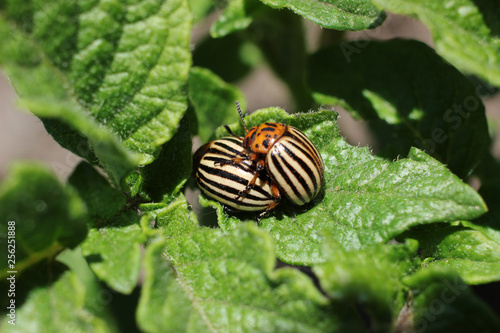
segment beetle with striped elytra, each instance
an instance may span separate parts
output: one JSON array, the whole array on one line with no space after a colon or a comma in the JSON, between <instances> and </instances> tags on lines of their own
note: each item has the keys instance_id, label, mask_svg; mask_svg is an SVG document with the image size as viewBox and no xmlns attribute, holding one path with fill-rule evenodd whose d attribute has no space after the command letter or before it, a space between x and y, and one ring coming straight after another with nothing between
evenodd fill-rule
<instances>
[{"instance_id":1,"label":"beetle with striped elytra","mask_svg":"<svg viewBox=\"0 0 500 333\"><path fill-rule=\"evenodd\" d=\"M308 203L316 197L324 185L324 163L316 147L306 135L296 128L282 123L267 122L252 128L248 130L238 101L236 107L246 133L244 137L236 136L226 124L225 129L234 137L243 140L243 150L229 162L218 163L221 166L228 163L239 165L251 160L255 166L256 172L253 179L249 180L244 190L240 191L238 195L244 197L253 186L258 178L267 173L271 179L271 183L276 185L294 205L303 205Z\"/></svg>"},{"instance_id":2,"label":"beetle with striped elytra","mask_svg":"<svg viewBox=\"0 0 500 333\"><path fill-rule=\"evenodd\" d=\"M267 174L258 173L252 161L248 160L242 161L238 164L232 163L232 159L237 158L243 151L243 142L240 138L230 137L226 137L212 141L204 145L197 150L193 157L193 174L199 187L205 195L222 203L225 208L230 208L237 211L250 211L257 212L257 221L260 222L260 219L279 204L281 197L277 186L272 182ZM251 186L247 189L249 182L253 182ZM246 195L240 195L244 190Z\"/></svg>"}]
</instances>

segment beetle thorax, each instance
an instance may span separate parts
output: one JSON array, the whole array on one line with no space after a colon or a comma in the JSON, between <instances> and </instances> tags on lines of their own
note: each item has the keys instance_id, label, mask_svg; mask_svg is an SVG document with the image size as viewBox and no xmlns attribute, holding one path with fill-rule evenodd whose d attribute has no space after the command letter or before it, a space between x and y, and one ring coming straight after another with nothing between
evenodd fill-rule
<instances>
[{"instance_id":1,"label":"beetle thorax","mask_svg":"<svg viewBox=\"0 0 500 333\"><path fill-rule=\"evenodd\" d=\"M252 152L262 154L267 154L272 147L283 135L287 129L287 125L279 123L263 123L262 125L256 126L249 130L245 137L244 144L244 148Z\"/></svg>"}]
</instances>

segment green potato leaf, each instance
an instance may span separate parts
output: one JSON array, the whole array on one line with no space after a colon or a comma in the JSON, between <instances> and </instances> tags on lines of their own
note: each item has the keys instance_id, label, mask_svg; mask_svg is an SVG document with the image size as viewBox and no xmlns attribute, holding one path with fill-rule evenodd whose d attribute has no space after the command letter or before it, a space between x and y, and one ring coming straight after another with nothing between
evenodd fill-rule
<instances>
[{"instance_id":1,"label":"green potato leaf","mask_svg":"<svg viewBox=\"0 0 500 333\"><path fill-rule=\"evenodd\" d=\"M456 273L436 267L432 269L421 270L412 275L403 278L403 283L410 288L412 295L408 300L406 308L401 311L407 312L404 316L406 323L400 322L401 327L410 328L418 332L468 332L477 331L494 333L500 331L500 320L486 304L476 297L469 287L464 283Z\"/></svg>"},{"instance_id":2,"label":"green potato leaf","mask_svg":"<svg viewBox=\"0 0 500 333\"><path fill-rule=\"evenodd\" d=\"M107 180L101 175L91 166L85 162L81 162L73 172L68 181L77 191L81 198L85 201L89 217L93 219L94 224L98 225L114 216L125 206L126 200L125 194L111 187Z\"/></svg>"},{"instance_id":3,"label":"green potato leaf","mask_svg":"<svg viewBox=\"0 0 500 333\"><path fill-rule=\"evenodd\" d=\"M202 67L208 69L218 76L224 81L233 83L238 81L245 77L251 70L255 66L261 62L261 55L258 49L249 42L248 42L239 34L231 34L224 37L218 38L212 38L209 36L195 45L193 53L193 66L198 67ZM192 91L192 86L189 87ZM189 94L192 95L193 91Z\"/></svg>"},{"instance_id":4,"label":"green potato leaf","mask_svg":"<svg viewBox=\"0 0 500 333\"><path fill-rule=\"evenodd\" d=\"M422 257L425 267L439 266L451 269L458 273L467 284L476 284L487 283L500 280L500 216L498 203L500 190L500 183L497 179L484 184L479 191L490 209L487 213L477 219L469 221L461 221L461 225L449 226L437 226L428 230L424 227L409 231L408 236L419 240L422 247Z\"/></svg>"},{"instance_id":5,"label":"green potato leaf","mask_svg":"<svg viewBox=\"0 0 500 333\"><path fill-rule=\"evenodd\" d=\"M110 322L105 320L105 308L101 306L99 315L95 314L93 310L89 308L88 304L99 296L81 281L78 275L59 262L55 262L51 264L40 263L32 267L20 277L18 276L15 283L17 288L15 298L15 317L14 324L8 322L13 319L8 316L2 300L2 318L0 325L1 332L31 332L35 333L52 332L66 332L70 330L74 332L97 332L101 333L116 332Z\"/></svg>"},{"instance_id":6,"label":"green potato leaf","mask_svg":"<svg viewBox=\"0 0 500 333\"><path fill-rule=\"evenodd\" d=\"M181 121L177 131L170 141L164 144L160 153L155 161L139 170L140 174L139 187L142 195L146 197L148 201L159 202L168 202L174 199L191 174L192 154L192 136L190 128L191 124L191 120L187 113Z\"/></svg>"},{"instance_id":7,"label":"green potato leaf","mask_svg":"<svg viewBox=\"0 0 500 333\"><path fill-rule=\"evenodd\" d=\"M355 116L369 121L388 157L393 158L406 153L413 146L424 150L445 164L454 172L462 178L468 175L478 163L488 148L490 140L488 133L484 107L477 90L466 77L447 63L428 46L420 42L403 40L394 40L387 42L347 42L320 50L309 57L309 82L318 103L339 104L347 108L349 112Z\"/></svg>"},{"instance_id":8,"label":"green potato leaf","mask_svg":"<svg viewBox=\"0 0 500 333\"><path fill-rule=\"evenodd\" d=\"M164 2L142 2L127 5L118 1L76 3L55 1L28 1L24 2L11 0L0 13L0 38L4 45L0 51L0 64L10 78L21 99L22 105L41 118L49 120L47 128L61 145L86 158L94 154L115 185L122 185L126 176L136 165L151 163L159 152L160 146L172 137L187 107L185 90L191 61L189 47L191 19L187 1L179 0Z\"/></svg>"},{"instance_id":9,"label":"green potato leaf","mask_svg":"<svg viewBox=\"0 0 500 333\"><path fill-rule=\"evenodd\" d=\"M421 258L424 259L424 268L437 266L453 270L458 273L465 282L469 284L475 284L486 283L500 280L500 244L491 239L479 231L461 226L447 226L440 228L435 228L430 232L418 234L413 233L419 241L422 251Z\"/></svg>"},{"instance_id":10,"label":"green potato leaf","mask_svg":"<svg viewBox=\"0 0 500 333\"><path fill-rule=\"evenodd\" d=\"M249 27L253 21L254 16L256 16L261 13L271 10L256 0L230 0L224 3L224 10L219 17L216 22L214 22L210 29L210 35L214 38L220 38L237 31L243 30Z\"/></svg>"},{"instance_id":11,"label":"green potato leaf","mask_svg":"<svg viewBox=\"0 0 500 333\"><path fill-rule=\"evenodd\" d=\"M386 16L384 12L370 1L366 0L352 1L340 0L316 1L265 0L261 0L262 3L272 8L278 9L287 8L299 15L325 28L343 31L344 30L355 31L376 28L384 22ZM218 19L212 26L210 30L212 37L216 38L225 36L235 31L246 29L252 24L254 19L264 12L269 12L265 6L254 0L231 0L226 5L223 12Z\"/></svg>"},{"instance_id":12,"label":"green potato leaf","mask_svg":"<svg viewBox=\"0 0 500 333\"><path fill-rule=\"evenodd\" d=\"M368 0L359 0L355 1L343 0L328 0L324 1L314 0L315 1L300 0L296 1L292 0L260 0L265 4L274 8L287 8L309 20L325 28L339 30L344 30L355 31L375 28L384 22L385 17L385 13Z\"/></svg>"},{"instance_id":13,"label":"green potato leaf","mask_svg":"<svg viewBox=\"0 0 500 333\"><path fill-rule=\"evenodd\" d=\"M0 250L4 259L0 264L2 278L6 277L7 271L15 271L19 273L30 266L44 259L53 257L59 252L66 248L73 248L83 241L87 234L87 225L88 217L84 203L73 188L63 186L56 177L46 167L31 163L19 163L13 165L8 176L0 186L0 215L2 219L0 223L0 233L3 245ZM9 253L14 255L12 263L7 261ZM7 244L11 245L9 250Z\"/></svg>"},{"instance_id":14,"label":"green potato leaf","mask_svg":"<svg viewBox=\"0 0 500 333\"><path fill-rule=\"evenodd\" d=\"M495 243L500 244L500 205L498 204L500 201L500 179L487 179L483 184L479 190L479 192L484 199L490 210L486 214L475 220L461 222L466 226L479 231ZM495 176L499 176L500 168L495 171Z\"/></svg>"},{"instance_id":15,"label":"green potato leaf","mask_svg":"<svg viewBox=\"0 0 500 333\"><path fill-rule=\"evenodd\" d=\"M106 226L90 229L88 237L81 245L82 252L89 266L99 279L107 283L110 287L119 292L126 294L130 294L136 285L138 280L141 266L142 246L146 242L146 237L139 224L140 219L136 212L129 210L115 217L108 222Z\"/></svg>"},{"instance_id":16,"label":"green potato leaf","mask_svg":"<svg viewBox=\"0 0 500 333\"><path fill-rule=\"evenodd\" d=\"M337 328L340 316L345 315L344 319L354 321L352 311L328 306L326 298L316 289L310 279L298 271L290 268L274 269L275 260L271 238L254 224L240 225L230 235L214 228L197 227L196 220L187 209L184 199L180 198L177 202L156 214L157 227L165 234L147 247L145 258L145 279L138 310L138 321L141 328L147 332L253 331L258 332L318 332L331 331Z\"/></svg>"},{"instance_id":17,"label":"green potato leaf","mask_svg":"<svg viewBox=\"0 0 500 333\"><path fill-rule=\"evenodd\" d=\"M418 242L410 240L405 244L378 244L358 250L347 251L335 241L334 237L326 231L326 239L324 247L325 263L313 267L323 289L331 299L344 303L356 304L356 306L361 307L370 319L370 324L375 332L389 332L407 298L406 288L401 282L401 278L414 272L418 266L417 255Z\"/></svg>"},{"instance_id":18,"label":"green potato leaf","mask_svg":"<svg viewBox=\"0 0 500 333\"><path fill-rule=\"evenodd\" d=\"M203 143L207 142L209 138L213 135L216 128L223 124L231 123L237 121L239 118L235 105L235 101L239 101L242 110L246 110L246 99L242 91L235 86L227 83L208 69L194 66L191 70L189 80L189 98L195 110L198 121L199 129L198 133Z\"/></svg>"},{"instance_id":19,"label":"green potato leaf","mask_svg":"<svg viewBox=\"0 0 500 333\"><path fill-rule=\"evenodd\" d=\"M431 31L436 50L451 63L467 72L479 75L495 85L500 86L500 8L495 1L479 0L480 1L466 0L451 1L439 0L430 2L423 0L373 0L374 3L393 13L414 16L418 17Z\"/></svg>"},{"instance_id":20,"label":"green potato leaf","mask_svg":"<svg viewBox=\"0 0 500 333\"><path fill-rule=\"evenodd\" d=\"M477 298L455 272L440 266L426 266L421 270L417 249L427 245L408 238L404 244L378 244L360 249L346 250L336 242L333 233L325 232L324 254L327 259L325 263L313 266L322 287L332 301L342 302L344 306L351 304L364 314L364 319L370 332L449 332L468 332L479 328L485 332L495 332L499 330L500 320L484 303ZM426 228L437 230L439 226Z\"/></svg>"},{"instance_id":21,"label":"green potato leaf","mask_svg":"<svg viewBox=\"0 0 500 333\"><path fill-rule=\"evenodd\" d=\"M188 3L193 16L193 20L195 23L203 21L206 17L214 8L214 4L216 3L212 0L189 0Z\"/></svg>"}]
</instances>

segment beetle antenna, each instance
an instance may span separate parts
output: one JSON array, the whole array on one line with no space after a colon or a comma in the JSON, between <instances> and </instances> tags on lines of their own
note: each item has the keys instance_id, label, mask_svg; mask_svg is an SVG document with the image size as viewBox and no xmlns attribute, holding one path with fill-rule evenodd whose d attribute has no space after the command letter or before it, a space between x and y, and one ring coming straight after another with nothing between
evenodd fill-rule
<instances>
[{"instance_id":1,"label":"beetle antenna","mask_svg":"<svg viewBox=\"0 0 500 333\"><path fill-rule=\"evenodd\" d=\"M245 121L241 110L240 105L238 101L235 101L236 107L240 117L244 126L245 131L248 132L248 129L247 129Z\"/></svg>"},{"instance_id":2,"label":"beetle antenna","mask_svg":"<svg viewBox=\"0 0 500 333\"><path fill-rule=\"evenodd\" d=\"M232 136L240 139L243 140L243 138L233 133L233 132L229 127L228 125L224 125L224 126L228 133Z\"/></svg>"}]
</instances>

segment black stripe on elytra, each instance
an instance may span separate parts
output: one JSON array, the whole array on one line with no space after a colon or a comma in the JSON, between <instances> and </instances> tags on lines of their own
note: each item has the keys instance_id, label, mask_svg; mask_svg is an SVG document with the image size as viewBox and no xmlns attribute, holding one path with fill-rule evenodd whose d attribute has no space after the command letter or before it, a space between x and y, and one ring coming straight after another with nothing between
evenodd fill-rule
<instances>
[{"instance_id":1,"label":"black stripe on elytra","mask_svg":"<svg viewBox=\"0 0 500 333\"><path fill-rule=\"evenodd\" d=\"M218 176L225 179L247 186L249 182L249 180L239 177L239 176L223 170L203 165L200 165L198 168L212 175ZM272 196L268 193L258 186L253 186L249 192L245 197L259 199L250 194L250 192L254 190L259 193L268 198L272 198ZM219 183L215 182L212 184L217 187L226 186ZM231 193L237 194L240 192L233 188L235 192L228 191ZM265 182L265 179L258 177L257 179ZM198 173L199 177L207 178L200 174L202 173Z\"/></svg>"},{"instance_id":2,"label":"black stripe on elytra","mask_svg":"<svg viewBox=\"0 0 500 333\"><path fill-rule=\"evenodd\" d=\"M307 148L310 148L309 142L310 140L304 135L300 135L304 133L302 133L296 129L292 127L289 127L287 131L283 134L283 137L289 137L296 141L303 142L307 145Z\"/></svg>"},{"instance_id":3,"label":"black stripe on elytra","mask_svg":"<svg viewBox=\"0 0 500 333\"><path fill-rule=\"evenodd\" d=\"M227 164L229 165L233 164L232 159L226 159L221 157L213 156L206 156L202 159L205 161L211 161L215 163ZM234 165L235 168L239 168L249 173L253 173L256 172L255 168L252 168L244 164L240 163L236 164L238 165Z\"/></svg>"},{"instance_id":4,"label":"black stripe on elytra","mask_svg":"<svg viewBox=\"0 0 500 333\"><path fill-rule=\"evenodd\" d=\"M243 200L236 200L236 197L232 198L225 195L212 189L205 184L201 182L198 182L199 186L201 187L207 192L213 195L214 196L238 205L240 206L253 207L262 207L262 210L266 208L268 204L264 204L260 205L250 203L242 201Z\"/></svg>"},{"instance_id":5,"label":"black stripe on elytra","mask_svg":"<svg viewBox=\"0 0 500 333\"><path fill-rule=\"evenodd\" d=\"M222 157L214 156L205 156L203 160L212 161L218 163L226 164L230 164L232 161L232 159L227 159Z\"/></svg>"},{"instance_id":6,"label":"black stripe on elytra","mask_svg":"<svg viewBox=\"0 0 500 333\"><path fill-rule=\"evenodd\" d=\"M291 181L287 174L283 169L281 165L277 160L277 156L273 154L272 156L271 154L271 158L275 167L279 173L284 179L286 183L290 186L295 195L299 198L299 200L305 203L305 200L298 190Z\"/></svg>"},{"instance_id":7,"label":"black stripe on elytra","mask_svg":"<svg viewBox=\"0 0 500 333\"><path fill-rule=\"evenodd\" d=\"M314 189L317 189L318 184L317 183L316 178L313 171L305 162L300 159L287 147L286 148L286 143L287 143L291 144L294 148L302 152L318 169L322 165L318 165L317 161L293 141L286 141L282 143L284 149L287 153L289 155L297 162L298 162L303 169L308 175L311 179L313 183ZM321 172L322 171L318 170L318 174L321 178Z\"/></svg>"},{"instance_id":8,"label":"black stripe on elytra","mask_svg":"<svg viewBox=\"0 0 500 333\"><path fill-rule=\"evenodd\" d=\"M239 190L230 186L222 184L208 178L202 174L198 172L198 176L200 179L202 184L206 183L211 185L224 191L235 195L235 198L239 194ZM267 201L272 198L272 196L259 187L254 187L246 194L244 198L245 198L257 201ZM262 194L265 198L258 197L249 193L254 190ZM211 193L216 191L210 190ZM202 187L207 188L206 185ZM211 172L206 171L209 173ZM236 201L239 202L241 201Z\"/></svg>"},{"instance_id":9,"label":"black stripe on elytra","mask_svg":"<svg viewBox=\"0 0 500 333\"><path fill-rule=\"evenodd\" d=\"M214 146L217 146L225 149L233 153L235 154L233 155L237 155L244 149L238 150L237 150L230 146L224 143L216 141L215 143L214 141ZM213 146L211 149L215 149Z\"/></svg>"},{"instance_id":10,"label":"black stripe on elytra","mask_svg":"<svg viewBox=\"0 0 500 333\"><path fill-rule=\"evenodd\" d=\"M219 141L229 141L236 144L240 146L242 146L242 140L240 138L232 137L225 137L218 140Z\"/></svg>"},{"instance_id":11,"label":"black stripe on elytra","mask_svg":"<svg viewBox=\"0 0 500 333\"><path fill-rule=\"evenodd\" d=\"M228 179L235 182L246 186L248 184L248 180L247 180L236 175L223 170L203 165L200 165L199 168L200 169L208 173L209 174L218 176L225 179Z\"/></svg>"},{"instance_id":12,"label":"black stripe on elytra","mask_svg":"<svg viewBox=\"0 0 500 333\"><path fill-rule=\"evenodd\" d=\"M303 133L297 129L293 128L289 128L297 138L295 139L306 145L306 148L310 148L309 149L313 157L317 160L317 164L321 164L321 158L317 149L308 137Z\"/></svg>"},{"instance_id":13,"label":"black stripe on elytra","mask_svg":"<svg viewBox=\"0 0 500 333\"><path fill-rule=\"evenodd\" d=\"M216 155L220 155L232 159L237 156L235 154L231 154L226 152L224 152L215 148L211 148L207 150L206 154L210 154L209 153Z\"/></svg>"},{"instance_id":14,"label":"black stripe on elytra","mask_svg":"<svg viewBox=\"0 0 500 333\"><path fill-rule=\"evenodd\" d=\"M266 122L265 125L273 127L277 127L277 124L275 123Z\"/></svg>"},{"instance_id":15,"label":"black stripe on elytra","mask_svg":"<svg viewBox=\"0 0 500 333\"><path fill-rule=\"evenodd\" d=\"M268 199L274 199L272 195L262 189L261 187L257 186L253 186L245 196L245 198L250 198L255 197L250 193L253 191L259 192L260 194L264 196Z\"/></svg>"},{"instance_id":16,"label":"black stripe on elytra","mask_svg":"<svg viewBox=\"0 0 500 333\"><path fill-rule=\"evenodd\" d=\"M299 142L306 144L307 144L310 149L312 153L312 157L314 158L316 166L318 167L321 182L323 181L324 175L322 171L323 167L323 161L319 152L314 144L309 140L305 134L294 128L293 127L294 132L304 139L304 140Z\"/></svg>"},{"instance_id":17,"label":"black stripe on elytra","mask_svg":"<svg viewBox=\"0 0 500 333\"><path fill-rule=\"evenodd\" d=\"M282 154L280 157L285 165L294 175L300 183L307 193L309 198L312 197L312 189L308 185L306 181L300 173L300 172L291 166L285 157ZM309 178L314 179L314 175L311 169L290 150L285 146L283 146L287 154L295 161L300 164L303 170L308 174ZM315 180L313 182L314 188L316 188Z\"/></svg>"},{"instance_id":18,"label":"black stripe on elytra","mask_svg":"<svg viewBox=\"0 0 500 333\"><path fill-rule=\"evenodd\" d=\"M298 141L303 142L309 148L312 150L315 150L314 144L311 141L306 135L299 130L295 128L290 126L288 129L287 133L284 134L284 136L288 136L293 138Z\"/></svg>"}]
</instances>

